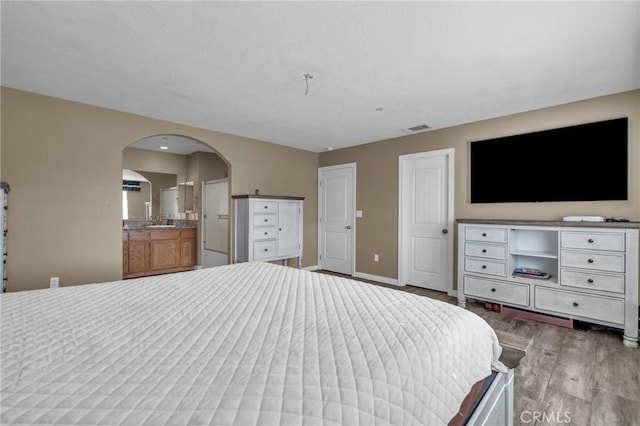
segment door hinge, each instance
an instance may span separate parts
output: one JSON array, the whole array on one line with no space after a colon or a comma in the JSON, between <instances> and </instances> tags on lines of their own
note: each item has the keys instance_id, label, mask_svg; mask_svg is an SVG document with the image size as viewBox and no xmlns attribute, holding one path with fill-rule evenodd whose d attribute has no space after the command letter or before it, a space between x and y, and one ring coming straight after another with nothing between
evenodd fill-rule
<instances>
[{"instance_id":1,"label":"door hinge","mask_svg":"<svg viewBox=\"0 0 640 426\"><path fill-rule=\"evenodd\" d=\"M320 253L319 258L321 260L322 260L322 256Z\"/></svg>"}]
</instances>

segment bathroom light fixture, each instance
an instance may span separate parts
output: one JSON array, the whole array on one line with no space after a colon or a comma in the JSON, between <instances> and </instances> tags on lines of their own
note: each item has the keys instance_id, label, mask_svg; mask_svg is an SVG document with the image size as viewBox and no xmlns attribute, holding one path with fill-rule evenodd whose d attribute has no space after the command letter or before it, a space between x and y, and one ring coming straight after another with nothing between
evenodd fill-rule
<instances>
[{"instance_id":1,"label":"bathroom light fixture","mask_svg":"<svg viewBox=\"0 0 640 426\"><path fill-rule=\"evenodd\" d=\"M309 94L310 93L309 86L309 80L312 79L313 79L313 75L306 73L303 76L306 85L305 92L305 96Z\"/></svg>"},{"instance_id":2,"label":"bathroom light fixture","mask_svg":"<svg viewBox=\"0 0 640 426\"><path fill-rule=\"evenodd\" d=\"M167 150L170 149L166 146L160 146L160 149L163 150Z\"/></svg>"}]
</instances>

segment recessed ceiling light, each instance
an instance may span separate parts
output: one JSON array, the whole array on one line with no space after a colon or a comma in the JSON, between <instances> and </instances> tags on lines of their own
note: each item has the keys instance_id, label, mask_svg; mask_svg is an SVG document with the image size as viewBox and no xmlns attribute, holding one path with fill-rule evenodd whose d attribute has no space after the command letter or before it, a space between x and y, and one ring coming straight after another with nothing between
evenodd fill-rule
<instances>
[{"instance_id":1,"label":"recessed ceiling light","mask_svg":"<svg viewBox=\"0 0 640 426\"><path fill-rule=\"evenodd\" d=\"M160 146L160 149L163 150L167 150L170 149L166 146Z\"/></svg>"}]
</instances>

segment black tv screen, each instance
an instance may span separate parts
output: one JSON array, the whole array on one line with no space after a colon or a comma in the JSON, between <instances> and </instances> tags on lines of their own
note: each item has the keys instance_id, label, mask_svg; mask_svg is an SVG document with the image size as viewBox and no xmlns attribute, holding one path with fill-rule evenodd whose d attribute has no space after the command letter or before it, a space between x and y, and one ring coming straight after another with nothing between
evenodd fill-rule
<instances>
[{"instance_id":1,"label":"black tv screen","mask_svg":"<svg viewBox=\"0 0 640 426\"><path fill-rule=\"evenodd\" d=\"M475 142L470 142L470 202L475 203L543 202L628 200L628 155L627 118L616 119Z\"/></svg>"}]
</instances>

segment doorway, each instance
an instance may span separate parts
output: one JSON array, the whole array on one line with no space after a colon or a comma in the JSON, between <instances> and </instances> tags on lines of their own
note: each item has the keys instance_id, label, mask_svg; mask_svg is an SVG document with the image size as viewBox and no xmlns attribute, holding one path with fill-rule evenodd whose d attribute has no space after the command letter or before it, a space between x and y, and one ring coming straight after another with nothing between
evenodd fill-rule
<instances>
[{"instance_id":1,"label":"doorway","mask_svg":"<svg viewBox=\"0 0 640 426\"><path fill-rule=\"evenodd\" d=\"M449 293L453 291L453 148L435 151L399 156L399 243L398 276L400 285L411 285Z\"/></svg>"},{"instance_id":2,"label":"doorway","mask_svg":"<svg viewBox=\"0 0 640 426\"><path fill-rule=\"evenodd\" d=\"M228 263L228 257L229 253L228 246L229 239L228 235L229 229L229 179L225 178L202 183L202 211L203 217L201 255L202 267L211 267L225 265Z\"/></svg>"},{"instance_id":3,"label":"doorway","mask_svg":"<svg viewBox=\"0 0 640 426\"><path fill-rule=\"evenodd\" d=\"M355 270L355 195L356 163L319 168L318 185L318 192L319 196L318 205L319 222L318 235L318 265L320 269L336 272L348 275L353 275Z\"/></svg>"}]
</instances>

